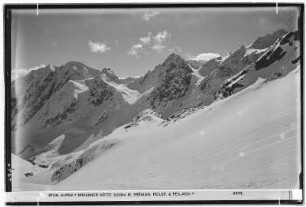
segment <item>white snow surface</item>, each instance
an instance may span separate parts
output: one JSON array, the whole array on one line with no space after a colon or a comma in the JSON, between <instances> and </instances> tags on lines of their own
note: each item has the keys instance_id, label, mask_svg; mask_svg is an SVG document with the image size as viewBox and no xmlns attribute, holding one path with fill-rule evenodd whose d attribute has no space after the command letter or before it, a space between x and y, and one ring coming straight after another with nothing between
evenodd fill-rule
<instances>
[{"instance_id":1,"label":"white snow surface","mask_svg":"<svg viewBox=\"0 0 306 207\"><path fill-rule=\"evenodd\" d=\"M263 84L255 84L244 90L225 99L218 101L194 114L165 127L158 125L149 127L142 125L126 131L119 128L105 139L109 141L113 140L120 143L94 160L66 179L53 186L47 186L53 190L108 190L115 189L119 190L128 189L206 189L257 188L262 189L285 188L298 188L298 176L300 172L300 157L299 82L299 73L296 69L283 78Z\"/></svg>"},{"instance_id":2,"label":"white snow surface","mask_svg":"<svg viewBox=\"0 0 306 207\"><path fill-rule=\"evenodd\" d=\"M14 154L11 154L12 172L12 187L13 191L21 191L34 190L32 189L39 190L44 190L49 187L43 185L31 183L27 181L27 177L24 175L27 173L33 173L35 169L33 165L29 162L19 157Z\"/></svg>"},{"instance_id":3,"label":"white snow surface","mask_svg":"<svg viewBox=\"0 0 306 207\"><path fill-rule=\"evenodd\" d=\"M260 49L248 48L247 47L245 56L249 55L253 53L260 53L264 52L269 48Z\"/></svg>"},{"instance_id":4,"label":"white snow surface","mask_svg":"<svg viewBox=\"0 0 306 207\"><path fill-rule=\"evenodd\" d=\"M79 95L80 94L85 92L89 90L89 89L84 82L84 79L83 81L79 81L69 80L69 82L73 83L73 84L75 88L73 93L75 98L77 99Z\"/></svg>"},{"instance_id":5,"label":"white snow surface","mask_svg":"<svg viewBox=\"0 0 306 207\"><path fill-rule=\"evenodd\" d=\"M112 81L109 80L103 76L102 75L103 80L111 86L115 88L116 90L120 92L123 98L127 103L131 104L131 105L136 103L141 97L150 93L154 88L155 87L152 87L146 91L142 93L139 92L139 91L131 89L127 87L127 84L116 83Z\"/></svg>"},{"instance_id":6,"label":"white snow surface","mask_svg":"<svg viewBox=\"0 0 306 207\"><path fill-rule=\"evenodd\" d=\"M258 78L253 85L263 84L266 80L260 77L258 77Z\"/></svg>"},{"instance_id":7,"label":"white snow surface","mask_svg":"<svg viewBox=\"0 0 306 207\"><path fill-rule=\"evenodd\" d=\"M108 84L112 86L121 93L122 96L125 101L130 104L134 104L141 96L141 93L139 91L135 90L133 90L129 88L124 84L118 84L114 82L108 81Z\"/></svg>"},{"instance_id":8,"label":"white snow surface","mask_svg":"<svg viewBox=\"0 0 306 207\"><path fill-rule=\"evenodd\" d=\"M197 78L197 82L194 84L197 86L199 86L202 81L205 77L201 75L200 75L199 71L201 70L193 68L189 63L188 65L193 71L192 75L193 75Z\"/></svg>"}]
</instances>

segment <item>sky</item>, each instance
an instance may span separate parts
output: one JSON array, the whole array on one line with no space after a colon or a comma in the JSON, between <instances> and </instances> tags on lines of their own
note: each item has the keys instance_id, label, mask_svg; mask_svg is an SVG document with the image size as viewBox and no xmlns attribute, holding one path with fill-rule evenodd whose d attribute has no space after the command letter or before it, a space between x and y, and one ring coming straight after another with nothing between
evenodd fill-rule
<instances>
[{"instance_id":1,"label":"sky","mask_svg":"<svg viewBox=\"0 0 306 207\"><path fill-rule=\"evenodd\" d=\"M224 56L243 45L248 46L258 37L275 31L281 28L290 31L296 31L298 12L294 7L262 8L249 7L243 8L196 8L109 9L64 9L16 10L12 12L12 29L11 33L12 55L12 69L27 70L42 65L52 64L59 66L73 60L81 62L90 67L98 69L110 68L120 77L144 75L149 70L153 70L155 66L162 63L169 54L173 52L180 54L184 59L192 58L202 53L216 53Z\"/></svg>"}]
</instances>

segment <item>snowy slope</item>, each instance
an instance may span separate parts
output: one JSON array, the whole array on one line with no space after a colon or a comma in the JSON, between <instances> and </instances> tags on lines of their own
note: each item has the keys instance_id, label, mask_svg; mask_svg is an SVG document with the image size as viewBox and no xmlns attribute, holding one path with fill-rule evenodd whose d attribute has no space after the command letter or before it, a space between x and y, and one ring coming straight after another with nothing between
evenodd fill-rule
<instances>
[{"instance_id":1,"label":"snowy slope","mask_svg":"<svg viewBox=\"0 0 306 207\"><path fill-rule=\"evenodd\" d=\"M212 55L207 62L198 69L193 68L190 63L176 54L170 54L162 64L156 66L153 71L150 71L141 77L135 78L120 79L110 68L94 69L76 61L71 61L59 67L52 65L33 70L22 79L12 88L17 92L12 100L13 111L12 116L12 128L16 130L13 142L17 144L13 148L15 153L24 158L28 159L45 151L45 147L55 138L62 135L66 137L59 149L60 153L67 153L87 147L90 143L107 135L117 128L129 122L141 111L147 109L152 109L166 118L186 108L192 108L201 105L209 105L215 100L224 81L239 73L242 69L255 62L266 49L256 49L257 47L247 47L242 46L224 58ZM270 46L271 42L277 35L260 38L256 44ZM124 118L120 119L121 114L124 114Z\"/></svg>"},{"instance_id":2,"label":"snowy slope","mask_svg":"<svg viewBox=\"0 0 306 207\"><path fill-rule=\"evenodd\" d=\"M15 191L36 190L41 190L46 189L46 186L45 186L38 184L34 184L29 182L29 178L34 174L36 170L34 166L29 162L25 160L22 159L14 154L11 155L12 171L12 189Z\"/></svg>"},{"instance_id":3,"label":"snowy slope","mask_svg":"<svg viewBox=\"0 0 306 207\"><path fill-rule=\"evenodd\" d=\"M27 161L22 159L15 155L13 155L14 159L12 161L14 168L13 174L15 179L14 182L18 183L22 182L22 186L25 182L31 184L35 184L37 183L47 185L56 183L66 178L95 158L100 155L106 153L126 138L124 138L126 132L137 134L142 130L162 124L164 120L157 114L151 110L145 110L141 112L128 124L118 128L111 134L117 138L113 139L109 139L109 137L97 140L93 140L88 145L88 146L71 153L63 155L59 154L59 148L65 139L65 135L61 135L55 139L46 147L46 151L36 156L30 163ZM28 173L32 174L29 177L24 175Z\"/></svg>"},{"instance_id":4,"label":"snowy slope","mask_svg":"<svg viewBox=\"0 0 306 207\"><path fill-rule=\"evenodd\" d=\"M298 88L294 81L298 82L297 78L300 64L298 32L291 32L279 38L282 31L255 40L256 44L246 47L242 46L227 56L211 59L200 67L193 67L191 62L174 53L168 56L164 62L142 76L133 78L118 78L111 69L96 70L74 61L69 62L59 68L51 65L32 71L11 88L17 92L12 98L12 126L13 152L31 162L33 166L23 167L19 169L22 186L29 190L32 185L40 184L57 189L72 188L78 189L84 181L87 189L98 189L95 183L86 177L86 175L99 180L106 188L155 188L162 185L168 188L211 188L260 187L260 182L267 189L270 181L272 187L293 186L296 180L286 180L285 175L293 179L298 171L293 152L297 153L298 131L292 128L299 125L297 118ZM275 162L289 162L275 157L279 154L285 158L291 159L290 170L284 167L274 166ZM248 169L247 163L255 162L253 171ZM252 176L256 178L255 185L250 182ZM206 177L201 182L196 183L202 176ZM76 175L81 175L82 180L77 180ZM287 133L294 138L287 140ZM279 173L269 167L279 169ZM237 180L233 178L238 173ZM225 181L222 186L220 180ZM264 177L268 180L259 180ZM281 140L277 139L278 134Z\"/></svg>"},{"instance_id":5,"label":"snowy slope","mask_svg":"<svg viewBox=\"0 0 306 207\"><path fill-rule=\"evenodd\" d=\"M228 188L296 188L298 184L300 144L299 115L299 71L295 70L285 77L269 83L254 85L226 99L219 101L204 109L180 121L166 127L158 126L141 130L137 130L139 134L125 133L124 141L110 152L99 157L63 181L51 188L55 190L116 189L169 189ZM118 139L118 136L110 135L108 139Z\"/></svg>"}]
</instances>

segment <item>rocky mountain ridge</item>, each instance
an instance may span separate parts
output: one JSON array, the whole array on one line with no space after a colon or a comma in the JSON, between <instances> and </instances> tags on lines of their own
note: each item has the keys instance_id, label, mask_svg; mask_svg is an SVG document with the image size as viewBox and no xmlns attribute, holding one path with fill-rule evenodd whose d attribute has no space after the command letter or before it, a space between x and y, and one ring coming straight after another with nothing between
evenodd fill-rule
<instances>
[{"instance_id":1,"label":"rocky mountain ridge","mask_svg":"<svg viewBox=\"0 0 306 207\"><path fill-rule=\"evenodd\" d=\"M249 47L241 46L235 51L224 57L213 58L197 68L177 54L171 53L162 64L158 65L151 71L140 77L120 79L110 68L99 70L91 68L79 62L71 61L59 67L51 65L32 71L24 77L14 81L13 85L15 93L12 100L12 127L12 143L17 143L13 147L14 153L23 158L35 162L43 154L49 152L51 143L59 137L63 137L56 151L52 152L52 156L68 156L72 153L76 153L83 159L82 163L73 158L70 164L72 168L67 165L56 167L52 179L58 181L63 179L60 169L69 169L69 174L75 171L95 157L79 155L81 152L89 153L91 144L102 139L120 127L127 130L131 130L126 126L136 126L138 120L164 120L168 122L179 117L184 117L202 107L207 106L219 99L224 98L240 91L258 81L271 81L284 76L296 67L300 60L299 47L299 32L286 32L281 30L269 35L259 38ZM106 143L105 148L113 147L113 144Z\"/></svg>"}]
</instances>

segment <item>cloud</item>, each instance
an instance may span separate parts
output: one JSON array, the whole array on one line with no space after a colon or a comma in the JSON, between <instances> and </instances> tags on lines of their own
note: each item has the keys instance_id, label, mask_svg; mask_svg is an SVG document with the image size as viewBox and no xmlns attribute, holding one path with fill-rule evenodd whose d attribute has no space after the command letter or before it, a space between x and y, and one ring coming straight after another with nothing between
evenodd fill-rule
<instances>
[{"instance_id":1,"label":"cloud","mask_svg":"<svg viewBox=\"0 0 306 207\"><path fill-rule=\"evenodd\" d=\"M155 52L160 53L162 53L166 46L157 44L155 45L153 45L152 48Z\"/></svg>"},{"instance_id":2,"label":"cloud","mask_svg":"<svg viewBox=\"0 0 306 207\"><path fill-rule=\"evenodd\" d=\"M159 32L154 38L156 42L161 43L165 42L165 41L171 37L171 34L169 33L165 30L166 31L160 32Z\"/></svg>"},{"instance_id":3,"label":"cloud","mask_svg":"<svg viewBox=\"0 0 306 207\"><path fill-rule=\"evenodd\" d=\"M152 47L153 50L158 53L162 53L163 51L166 47L164 44L165 41L171 37L171 34L165 30L166 31L160 32L155 36L153 37L155 41L154 45Z\"/></svg>"},{"instance_id":4,"label":"cloud","mask_svg":"<svg viewBox=\"0 0 306 207\"><path fill-rule=\"evenodd\" d=\"M105 43L95 42L89 41L88 43L90 51L93 53L105 53L109 51L110 49Z\"/></svg>"},{"instance_id":5,"label":"cloud","mask_svg":"<svg viewBox=\"0 0 306 207\"><path fill-rule=\"evenodd\" d=\"M143 46L140 44L135 44L135 46L134 44L128 52L128 54L133 56L138 57L139 52L142 50Z\"/></svg>"},{"instance_id":6,"label":"cloud","mask_svg":"<svg viewBox=\"0 0 306 207\"><path fill-rule=\"evenodd\" d=\"M152 33L150 32L149 31L148 36L144 37L141 37L140 40L143 44L147 45L150 44L151 40Z\"/></svg>"},{"instance_id":7,"label":"cloud","mask_svg":"<svg viewBox=\"0 0 306 207\"><path fill-rule=\"evenodd\" d=\"M143 20L148 21L153 17L159 14L160 14L160 12L154 11L149 11L145 13L142 17Z\"/></svg>"},{"instance_id":8,"label":"cloud","mask_svg":"<svg viewBox=\"0 0 306 207\"><path fill-rule=\"evenodd\" d=\"M169 52L172 53L179 53L177 54L183 53L183 49L179 46L176 46L173 48L168 49Z\"/></svg>"},{"instance_id":9,"label":"cloud","mask_svg":"<svg viewBox=\"0 0 306 207\"><path fill-rule=\"evenodd\" d=\"M198 54L198 55L189 59L199 61L204 61L206 62L210 60L211 59L215 58L220 57L220 54L214 53L200 53L202 54Z\"/></svg>"},{"instance_id":10,"label":"cloud","mask_svg":"<svg viewBox=\"0 0 306 207\"><path fill-rule=\"evenodd\" d=\"M11 79L14 80L18 79L19 77L23 77L27 75L27 74L33 70L35 70L46 67L46 65L42 64L43 65L32 67L33 68L23 69L13 69L11 72L12 76L11 74Z\"/></svg>"},{"instance_id":11,"label":"cloud","mask_svg":"<svg viewBox=\"0 0 306 207\"><path fill-rule=\"evenodd\" d=\"M128 55L135 56L137 59L139 54L144 53L148 54L152 50L159 54L163 52L166 47L164 44L166 40L170 38L171 36L171 34L165 30L165 31L159 32L155 35L156 36L152 35L152 32L148 32L148 35L144 37L140 37L138 43L131 46L130 50L126 53L128 53Z\"/></svg>"}]
</instances>

